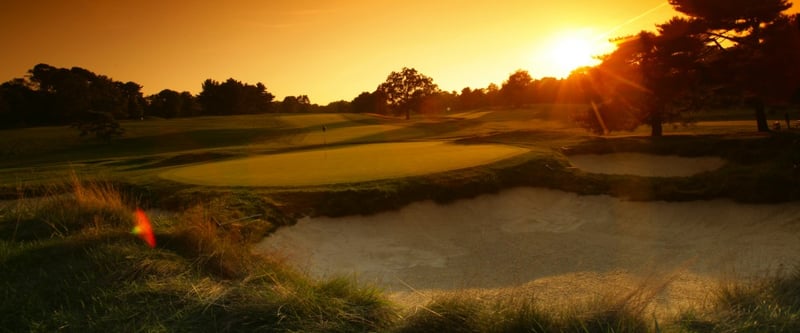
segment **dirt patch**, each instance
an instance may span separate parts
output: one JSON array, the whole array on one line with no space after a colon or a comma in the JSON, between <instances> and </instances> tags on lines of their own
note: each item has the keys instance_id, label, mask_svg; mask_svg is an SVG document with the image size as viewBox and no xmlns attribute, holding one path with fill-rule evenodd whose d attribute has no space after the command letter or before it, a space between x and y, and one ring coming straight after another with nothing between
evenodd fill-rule
<instances>
[{"instance_id":1,"label":"dirt patch","mask_svg":"<svg viewBox=\"0 0 800 333\"><path fill-rule=\"evenodd\" d=\"M685 177L718 169L726 163L723 159L716 157L693 157L667 156L637 153L617 153L613 154L586 154L569 156L571 163L580 169L592 173L624 175L633 175L651 177Z\"/></svg>"},{"instance_id":2,"label":"dirt patch","mask_svg":"<svg viewBox=\"0 0 800 333\"><path fill-rule=\"evenodd\" d=\"M581 196L564 192L540 189L516 189L441 206L430 202L415 203L398 211L368 216L302 219L297 225L281 229L257 246L255 250L280 256L316 277L355 274L359 280L383 286L400 298L415 299L440 291L470 289L495 294L528 292L550 300L584 296L613 287L635 288L637 284L653 276L670 281L668 292L661 296L664 306L674 307L687 300L704 299L720 279L737 279L763 275L795 264L800 251L800 208L796 204L774 205L743 205L723 200L675 203L657 202L629 202L606 196Z\"/></svg>"}]
</instances>

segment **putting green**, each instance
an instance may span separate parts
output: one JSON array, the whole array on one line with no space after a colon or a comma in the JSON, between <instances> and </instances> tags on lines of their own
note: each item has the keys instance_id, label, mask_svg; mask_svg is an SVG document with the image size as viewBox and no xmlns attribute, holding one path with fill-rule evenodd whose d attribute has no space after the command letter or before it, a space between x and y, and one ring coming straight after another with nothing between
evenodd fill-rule
<instances>
[{"instance_id":1,"label":"putting green","mask_svg":"<svg viewBox=\"0 0 800 333\"><path fill-rule=\"evenodd\" d=\"M202 164L173 169L160 174L163 178L191 184L222 186L302 186L358 182L421 175L476 166L501 160L527 152L524 148L495 144L473 145L460 145L434 141L432 142L418 142L371 144L260 156L220 162Z\"/></svg>"}]
</instances>

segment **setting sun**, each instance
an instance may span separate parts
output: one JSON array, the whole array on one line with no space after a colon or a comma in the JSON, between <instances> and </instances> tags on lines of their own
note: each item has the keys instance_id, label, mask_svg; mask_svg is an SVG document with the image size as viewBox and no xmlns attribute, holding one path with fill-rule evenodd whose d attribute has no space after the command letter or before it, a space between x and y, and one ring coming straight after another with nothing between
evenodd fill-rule
<instances>
[{"instance_id":1,"label":"setting sun","mask_svg":"<svg viewBox=\"0 0 800 333\"><path fill-rule=\"evenodd\" d=\"M549 63L553 66L550 70L554 76L561 77L566 77L574 70L580 67L596 65L600 61L595 57L611 52L613 45L605 39L593 34L588 30L564 32L554 36L549 44L549 50L550 56Z\"/></svg>"}]
</instances>

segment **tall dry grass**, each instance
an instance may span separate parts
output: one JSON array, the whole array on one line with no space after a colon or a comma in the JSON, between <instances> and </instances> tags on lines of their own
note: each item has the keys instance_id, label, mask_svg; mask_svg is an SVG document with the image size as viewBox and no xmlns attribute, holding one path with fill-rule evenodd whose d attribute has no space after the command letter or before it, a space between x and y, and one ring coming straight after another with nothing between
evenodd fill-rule
<instances>
[{"instance_id":1,"label":"tall dry grass","mask_svg":"<svg viewBox=\"0 0 800 333\"><path fill-rule=\"evenodd\" d=\"M50 184L42 196L26 198L23 191L19 190L20 196L7 214L13 217L13 223L6 223L0 224L0 234L12 240L37 240L51 238L63 238L71 235L84 233L95 234L108 230L121 231L126 230L132 226L133 220L132 212L135 206L135 200L127 197L110 182L101 180L91 181L83 181L73 173L67 181Z\"/></svg>"},{"instance_id":2,"label":"tall dry grass","mask_svg":"<svg viewBox=\"0 0 800 333\"><path fill-rule=\"evenodd\" d=\"M607 291L607 295L559 306L543 303L531 297L514 297L515 291L503 293L501 297L486 296L481 294L458 291L437 296L427 304L410 309L398 325L397 331L406 333L439 331L450 332L578 332L586 333L627 332L661 332L664 319L655 319L653 307L654 300L667 289L673 278L666 277L659 279L654 278L644 281L630 291L620 292Z\"/></svg>"}]
</instances>

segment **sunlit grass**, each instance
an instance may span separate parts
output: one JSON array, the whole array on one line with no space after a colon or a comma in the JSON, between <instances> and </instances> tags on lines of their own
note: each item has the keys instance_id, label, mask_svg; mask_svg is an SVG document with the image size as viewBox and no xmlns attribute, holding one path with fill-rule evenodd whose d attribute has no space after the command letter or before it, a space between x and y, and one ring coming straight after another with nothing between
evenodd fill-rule
<instances>
[{"instance_id":1,"label":"sunlit grass","mask_svg":"<svg viewBox=\"0 0 800 333\"><path fill-rule=\"evenodd\" d=\"M411 142L364 145L252 157L244 159L205 164L174 169L161 174L164 178L194 184L232 186L302 186L362 182L383 179L417 176L471 167L490 163L524 153L525 149L510 146L496 145L456 145L439 142Z\"/></svg>"},{"instance_id":2,"label":"sunlit grass","mask_svg":"<svg viewBox=\"0 0 800 333\"><path fill-rule=\"evenodd\" d=\"M684 312L678 319L678 326L689 332L800 332L800 270L795 269L790 272L782 272L776 276L750 282L723 285L715 291L716 297L714 304L710 309Z\"/></svg>"},{"instance_id":3,"label":"sunlit grass","mask_svg":"<svg viewBox=\"0 0 800 333\"><path fill-rule=\"evenodd\" d=\"M575 301L567 306L555 306L529 298L510 295L502 299L492 298L486 299L468 292L456 291L438 296L426 304L408 309L399 331L404 332L427 332L436 331L459 332L651 332L660 329L658 321L653 319L648 307L656 295L666 287L662 283L652 285L642 285L630 292L614 294L614 290L597 291L607 295L583 301Z\"/></svg>"}]
</instances>

